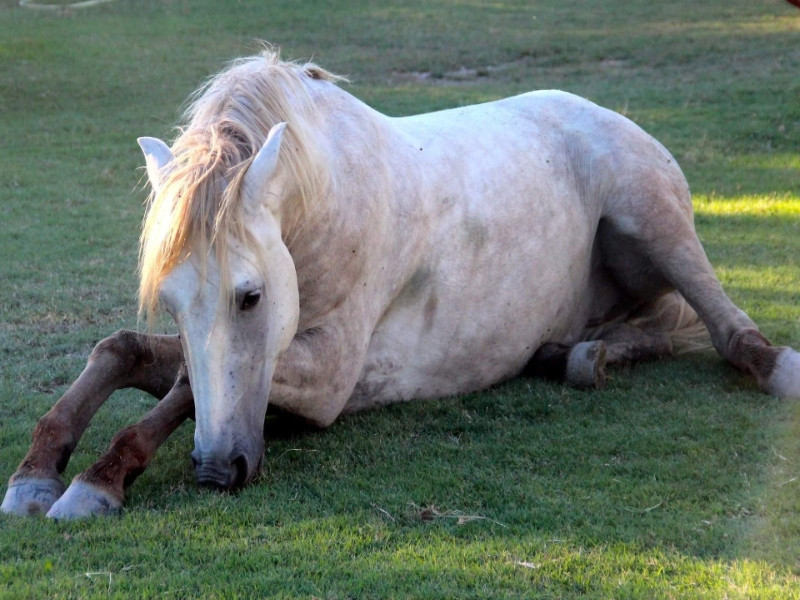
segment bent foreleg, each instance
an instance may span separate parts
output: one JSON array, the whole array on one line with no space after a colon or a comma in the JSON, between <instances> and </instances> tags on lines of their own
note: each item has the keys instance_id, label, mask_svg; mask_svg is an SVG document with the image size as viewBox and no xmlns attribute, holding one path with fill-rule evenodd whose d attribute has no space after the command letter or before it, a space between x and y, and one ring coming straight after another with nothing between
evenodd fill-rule
<instances>
[{"instance_id":1,"label":"bent foreleg","mask_svg":"<svg viewBox=\"0 0 800 600\"><path fill-rule=\"evenodd\" d=\"M271 404L318 427L327 427L340 415L352 393L361 371L369 337L358 332L357 322L348 329L346 326L318 328L298 334L278 361L273 379L270 400Z\"/></svg>"},{"instance_id":2,"label":"bent foreleg","mask_svg":"<svg viewBox=\"0 0 800 600\"><path fill-rule=\"evenodd\" d=\"M161 398L170 390L183 359L180 341L177 336L149 336L129 331L120 331L98 343L91 354L82 373L47 414L40 419L34 429L32 445L11 479L1 508L3 512L25 515L46 513L65 489L58 474L63 472L74 449L93 415L115 390L130 387L135 387Z\"/></svg>"},{"instance_id":3,"label":"bent foreleg","mask_svg":"<svg viewBox=\"0 0 800 600\"><path fill-rule=\"evenodd\" d=\"M181 369L174 386L164 398L136 424L126 427L115 436L108 451L89 469L75 477L67 490L53 505L47 514L49 518L64 519L81 518L94 515L106 515L118 511L122 506L125 491L146 468L159 448L181 423L194 414L193 396L185 369Z\"/></svg>"}]
</instances>

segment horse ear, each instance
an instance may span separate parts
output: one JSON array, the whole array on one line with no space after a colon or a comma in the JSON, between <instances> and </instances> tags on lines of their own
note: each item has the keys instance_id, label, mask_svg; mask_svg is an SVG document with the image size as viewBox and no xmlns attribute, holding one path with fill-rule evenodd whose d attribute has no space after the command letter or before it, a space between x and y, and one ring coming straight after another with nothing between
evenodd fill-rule
<instances>
[{"instance_id":1,"label":"horse ear","mask_svg":"<svg viewBox=\"0 0 800 600\"><path fill-rule=\"evenodd\" d=\"M164 168L174 157L171 150L164 142L159 139L150 137L140 137L137 140L145 156L148 178L153 189L157 190L161 181L161 173Z\"/></svg>"},{"instance_id":2,"label":"horse ear","mask_svg":"<svg viewBox=\"0 0 800 600\"><path fill-rule=\"evenodd\" d=\"M250 208L254 208L263 201L266 185L273 174L277 165L281 142L287 123L283 122L272 127L264 144L253 160L244 177L242 190L245 200Z\"/></svg>"}]
</instances>

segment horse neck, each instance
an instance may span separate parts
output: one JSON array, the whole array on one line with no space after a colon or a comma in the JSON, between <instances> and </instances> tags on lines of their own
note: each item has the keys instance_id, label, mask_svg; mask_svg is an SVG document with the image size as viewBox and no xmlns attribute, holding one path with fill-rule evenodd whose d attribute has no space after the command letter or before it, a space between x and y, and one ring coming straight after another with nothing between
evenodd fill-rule
<instances>
[{"instance_id":1,"label":"horse neck","mask_svg":"<svg viewBox=\"0 0 800 600\"><path fill-rule=\"evenodd\" d=\"M342 238L346 232L355 233L366 226L365 217L375 209L375 204L383 204L388 200L386 180L387 161L381 161L382 152L376 147L385 144L392 135L390 120L332 83L312 80L308 85L318 111L317 124L311 137L329 173L329 184L320 198L312 199L308 206L292 200L285 202L284 236L292 245L300 248L313 246L314 240L322 238Z\"/></svg>"},{"instance_id":2,"label":"horse neck","mask_svg":"<svg viewBox=\"0 0 800 600\"><path fill-rule=\"evenodd\" d=\"M379 269L378 262L391 260L398 255L397 246L401 238L411 239L410 232L398 232L390 222L393 206L398 200L394 182L391 148L397 143L391 121L335 86L330 85L324 94L320 94L319 107L322 112L319 129L315 134L316 142L320 144L330 169L330 183L325 196L301 213L294 213L285 220L282 229L287 246L295 262L301 298L301 321L307 318L313 327L315 315L327 313L330 307L364 286L363 279Z\"/></svg>"}]
</instances>

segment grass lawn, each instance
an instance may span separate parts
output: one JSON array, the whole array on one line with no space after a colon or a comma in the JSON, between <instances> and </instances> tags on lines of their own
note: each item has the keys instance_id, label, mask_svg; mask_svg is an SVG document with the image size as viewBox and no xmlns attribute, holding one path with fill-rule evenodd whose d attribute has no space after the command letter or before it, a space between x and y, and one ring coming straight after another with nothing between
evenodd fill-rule
<instances>
[{"instance_id":1,"label":"grass lawn","mask_svg":"<svg viewBox=\"0 0 800 600\"><path fill-rule=\"evenodd\" d=\"M535 88L564 88L626 114L663 142L677 156L694 190L699 234L729 294L776 343L800 347L800 11L781 0L690 1L598 0L379 2L122 0L74 11L34 11L0 0L0 494L28 446L31 428L81 370L94 343L120 327L136 328L136 251L144 191L137 135L171 137L180 105L205 77L266 39L282 47L285 58L307 58L350 78L349 91L386 113L400 115L484 101ZM121 517L74 523L0 517L0 598L524 598L800 598L800 406L768 397L711 352L613 371L606 391L584 392L538 381L518 380L482 393L434 402L410 403L343 419L326 432L304 431L277 417L269 421L264 473L236 496L197 490L188 454L192 446L192 425L181 427L133 487ZM116 430L138 418L153 402L137 392L114 395L93 421L65 473L67 480L96 460Z\"/></svg>"}]
</instances>

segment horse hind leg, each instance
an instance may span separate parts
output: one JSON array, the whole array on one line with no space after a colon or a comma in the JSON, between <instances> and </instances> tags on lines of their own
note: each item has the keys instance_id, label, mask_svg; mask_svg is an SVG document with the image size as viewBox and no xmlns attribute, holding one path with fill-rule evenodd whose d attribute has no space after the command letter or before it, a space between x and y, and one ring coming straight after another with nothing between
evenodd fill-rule
<instances>
[{"instance_id":1,"label":"horse hind leg","mask_svg":"<svg viewBox=\"0 0 800 600\"><path fill-rule=\"evenodd\" d=\"M763 391L784 398L800 398L800 354L787 347L775 347L761 334L753 321L727 297L695 233L690 196L683 180L661 172L641 177L637 189L630 189L608 207L598 232L604 265L628 297L638 301L652 301L663 293L665 287L676 289L697 313L709 332L712 343L721 356L738 368L753 375Z\"/></svg>"},{"instance_id":2,"label":"horse hind leg","mask_svg":"<svg viewBox=\"0 0 800 600\"><path fill-rule=\"evenodd\" d=\"M570 384L575 387L584 388L601 389L605 386L608 366L627 365L643 361L658 359L673 354L673 340L669 334L659 330L647 331L629 322L618 322L588 331L587 340L570 346L551 342L541 346L523 370L522 376L540 377Z\"/></svg>"},{"instance_id":3,"label":"horse hind leg","mask_svg":"<svg viewBox=\"0 0 800 600\"><path fill-rule=\"evenodd\" d=\"M609 364L630 364L711 348L708 331L698 315L678 292L674 291L658 297L654 302L646 304L634 313L622 319L589 328L584 333L584 338L589 340L602 339L608 346L607 357Z\"/></svg>"},{"instance_id":4,"label":"horse hind leg","mask_svg":"<svg viewBox=\"0 0 800 600\"><path fill-rule=\"evenodd\" d=\"M771 395L786 399L800 399L800 354L789 347L775 347L756 329L748 329L734 333L728 345L728 359L734 366L753 375L756 379L760 388Z\"/></svg>"},{"instance_id":5,"label":"horse hind leg","mask_svg":"<svg viewBox=\"0 0 800 600\"><path fill-rule=\"evenodd\" d=\"M60 475L64 470L73 451L93 415L115 390L127 387L134 387L148 392L161 399L170 389L183 359L180 342L177 336L148 336L128 331L120 331L98 343L91 354L82 373L53 407L38 422L34 429L31 447L14 474L10 478L7 491L0 508L3 512L22 515L45 514L65 490Z\"/></svg>"}]
</instances>

